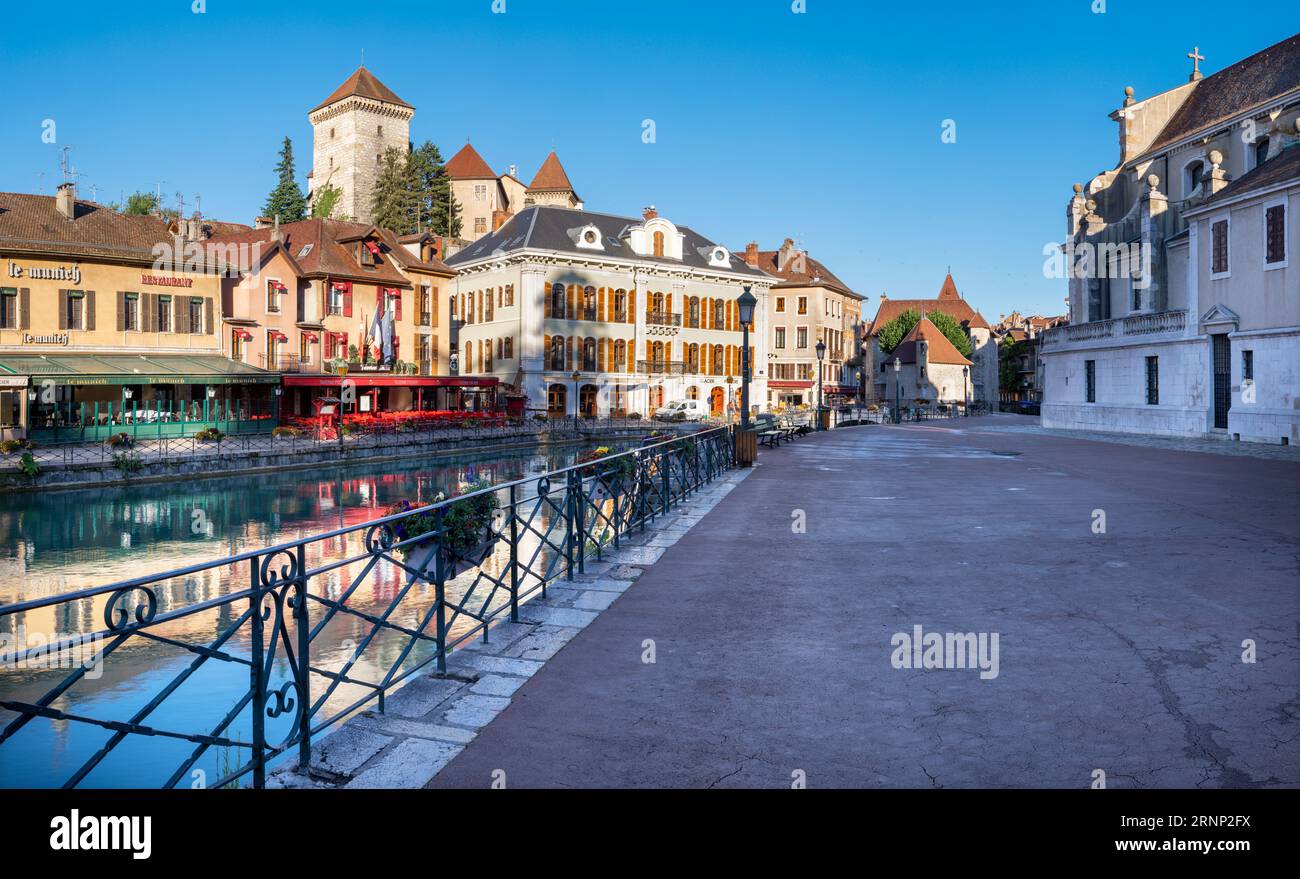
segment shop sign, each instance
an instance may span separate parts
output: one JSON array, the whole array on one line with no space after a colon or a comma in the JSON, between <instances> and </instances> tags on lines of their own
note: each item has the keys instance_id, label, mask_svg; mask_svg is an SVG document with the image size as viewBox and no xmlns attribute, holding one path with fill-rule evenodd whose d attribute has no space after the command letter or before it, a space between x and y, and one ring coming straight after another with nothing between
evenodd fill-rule
<instances>
[{"instance_id":1,"label":"shop sign","mask_svg":"<svg viewBox=\"0 0 1300 879\"><path fill-rule=\"evenodd\" d=\"M26 277L32 280L55 280L70 281L75 285L80 285L82 276L79 266L75 265L70 266L48 267L29 266L25 268L11 260L8 264L8 278L19 278Z\"/></svg>"},{"instance_id":2,"label":"shop sign","mask_svg":"<svg viewBox=\"0 0 1300 879\"><path fill-rule=\"evenodd\" d=\"M69 333L59 333L35 335L28 333L23 333L21 339L23 344L28 345L60 345L65 346L69 344Z\"/></svg>"}]
</instances>

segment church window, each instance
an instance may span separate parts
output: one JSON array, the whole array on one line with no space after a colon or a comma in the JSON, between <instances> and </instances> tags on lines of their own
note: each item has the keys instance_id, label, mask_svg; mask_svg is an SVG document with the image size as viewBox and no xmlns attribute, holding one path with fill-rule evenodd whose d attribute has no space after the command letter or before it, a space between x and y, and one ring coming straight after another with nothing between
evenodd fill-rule
<instances>
[{"instance_id":1,"label":"church window","mask_svg":"<svg viewBox=\"0 0 1300 879\"><path fill-rule=\"evenodd\" d=\"M1211 227L1212 237L1212 261L1211 268L1212 274L1223 274L1229 271L1228 221L1226 219L1214 222Z\"/></svg>"},{"instance_id":2,"label":"church window","mask_svg":"<svg viewBox=\"0 0 1300 879\"><path fill-rule=\"evenodd\" d=\"M1254 147L1254 162L1256 168L1265 162L1267 158L1269 147L1269 137L1259 138Z\"/></svg>"},{"instance_id":3,"label":"church window","mask_svg":"<svg viewBox=\"0 0 1300 879\"><path fill-rule=\"evenodd\" d=\"M1184 196L1188 197L1200 186L1204 168L1202 161L1196 161L1187 165L1184 170L1185 180Z\"/></svg>"},{"instance_id":4,"label":"church window","mask_svg":"<svg viewBox=\"0 0 1300 879\"><path fill-rule=\"evenodd\" d=\"M1266 207L1265 214L1266 248L1266 264L1286 262L1285 212L1286 208L1284 202Z\"/></svg>"}]
</instances>

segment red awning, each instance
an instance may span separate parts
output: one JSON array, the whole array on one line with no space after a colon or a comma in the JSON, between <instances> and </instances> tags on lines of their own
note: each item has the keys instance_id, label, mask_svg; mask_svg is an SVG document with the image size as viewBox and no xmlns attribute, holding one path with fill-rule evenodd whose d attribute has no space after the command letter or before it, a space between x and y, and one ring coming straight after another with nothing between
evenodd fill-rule
<instances>
[{"instance_id":1,"label":"red awning","mask_svg":"<svg viewBox=\"0 0 1300 879\"><path fill-rule=\"evenodd\" d=\"M240 337L244 341L251 341L253 337L252 333L246 330L239 330Z\"/></svg>"},{"instance_id":2,"label":"red awning","mask_svg":"<svg viewBox=\"0 0 1300 879\"><path fill-rule=\"evenodd\" d=\"M383 373L379 374L361 372L355 373L350 372L347 376L309 375L285 375L282 379L283 385L293 387L320 387L335 388L339 387L341 379L346 379L361 387L373 386L384 387L445 387L494 388L500 383L497 378L483 378L436 376L400 376Z\"/></svg>"},{"instance_id":3,"label":"red awning","mask_svg":"<svg viewBox=\"0 0 1300 879\"><path fill-rule=\"evenodd\" d=\"M319 342L319 338L315 333L307 332L302 332L303 337L310 342L315 343Z\"/></svg>"},{"instance_id":4,"label":"red awning","mask_svg":"<svg viewBox=\"0 0 1300 879\"><path fill-rule=\"evenodd\" d=\"M769 388L786 389L807 389L812 387L813 383L811 380L800 381L798 380L769 380L767 384Z\"/></svg>"},{"instance_id":5,"label":"red awning","mask_svg":"<svg viewBox=\"0 0 1300 879\"><path fill-rule=\"evenodd\" d=\"M369 241L365 241L364 244L367 249L374 255L380 255L381 252L379 246L375 242Z\"/></svg>"}]
</instances>

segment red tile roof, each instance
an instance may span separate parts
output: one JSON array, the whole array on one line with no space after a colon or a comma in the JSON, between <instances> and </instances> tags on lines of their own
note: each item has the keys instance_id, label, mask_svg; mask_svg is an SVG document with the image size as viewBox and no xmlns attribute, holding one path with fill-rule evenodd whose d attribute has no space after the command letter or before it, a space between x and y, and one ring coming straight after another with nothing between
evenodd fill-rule
<instances>
[{"instance_id":1,"label":"red tile roof","mask_svg":"<svg viewBox=\"0 0 1300 879\"><path fill-rule=\"evenodd\" d=\"M369 70L362 65L325 100L310 112L317 110L348 97L359 96L386 102L413 109L415 108L401 99L390 89L377 79Z\"/></svg>"},{"instance_id":2,"label":"red tile roof","mask_svg":"<svg viewBox=\"0 0 1300 879\"><path fill-rule=\"evenodd\" d=\"M802 267L798 259L790 259L783 270L778 268L779 260L779 251L758 251L757 268L782 279L772 288L822 286L862 299L866 298L853 291L821 262L804 254ZM743 250L736 255L743 255Z\"/></svg>"},{"instance_id":3,"label":"red tile roof","mask_svg":"<svg viewBox=\"0 0 1300 879\"><path fill-rule=\"evenodd\" d=\"M445 168L447 175L454 179L463 179L498 178L496 174L471 144L468 143L460 150L446 163Z\"/></svg>"},{"instance_id":4,"label":"red tile roof","mask_svg":"<svg viewBox=\"0 0 1300 879\"><path fill-rule=\"evenodd\" d=\"M934 363L970 366L972 364L938 328L935 324L923 316L899 346L912 342L914 349L917 341L927 342L927 362ZM914 359L905 362L915 362Z\"/></svg>"},{"instance_id":5,"label":"red tile roof","mask_svg":"<svg viewBox=\"0 0 1300 879\"><path fill-rule=\"evenodd\" d=\"M945 278L937 299L895 299L882 297L877 313L867 332L868 337L875 335L881 327L911 308L924 315L936 310L952 317L967 328L991 329L987 321L960 296L949 273Z\"/></svg>"},{"instance_id":6,"label":"red tile roof","mask_svg":"<svg viewBox=\"0 0 1300 879\"><path fill-rule=\"evenodd\" d=\"M573 191L573 187L554 149L548 155L528 187L529 190L546 191Z\"/></svg>"}]
</instances>

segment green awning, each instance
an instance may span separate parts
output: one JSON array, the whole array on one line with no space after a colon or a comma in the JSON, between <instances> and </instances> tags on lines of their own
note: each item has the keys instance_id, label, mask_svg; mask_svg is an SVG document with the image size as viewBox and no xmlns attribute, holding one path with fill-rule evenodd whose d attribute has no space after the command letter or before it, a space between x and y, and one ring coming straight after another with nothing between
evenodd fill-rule
<instances>
[{"instance_id":1,"label":"green awning","mask_svg":"<svg viewBox=\"0 0 1300 879\"><path fill-rule=\"evenodd\" d=\"M151 354L147 355L50 353L46 354L0 354L0 374L30 376L34 385L50 378L58 385L232 384L279 384L280 376L230 359L218 354Z\"/></svg>"}]
</instances>

